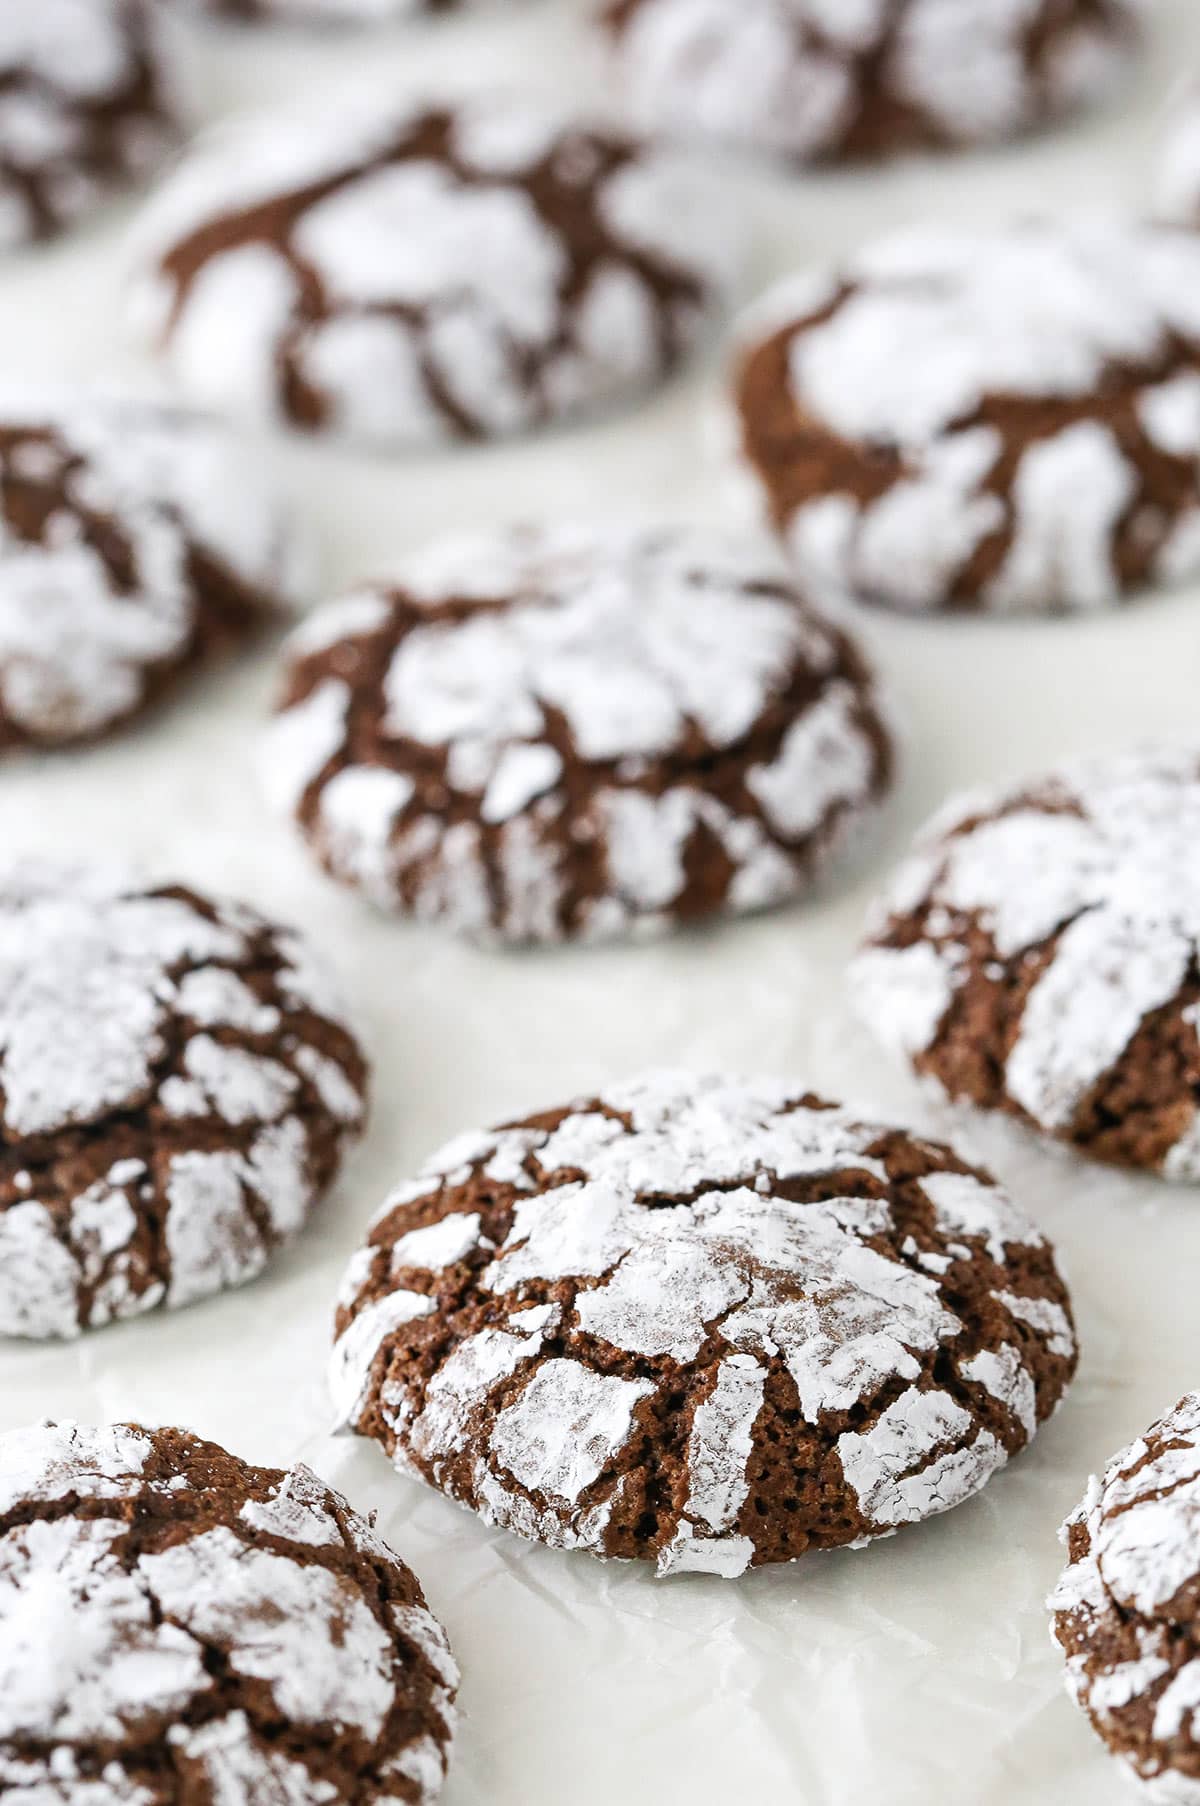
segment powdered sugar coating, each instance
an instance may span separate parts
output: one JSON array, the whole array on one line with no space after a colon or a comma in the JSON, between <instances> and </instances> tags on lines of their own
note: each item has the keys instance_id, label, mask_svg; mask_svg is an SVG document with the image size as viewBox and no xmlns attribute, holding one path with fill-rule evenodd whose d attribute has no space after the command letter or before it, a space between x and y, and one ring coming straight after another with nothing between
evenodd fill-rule
<instances>
[{"instance_id":1,"label":"powdered sugar coating","mask_svg":"<svg viewBox=\"0 0 1200 1806\"><path fill-rule=\"evenodd\" d=\"M717 910L757 910L802 892L872 813L890 783L894 755L884 704L858 649L840 629L808 608L767 555L692 530L563 527L439 545L399 573L392 587L359 592L302 626L289 650L282 708L264 746L264 776L276 805L295 811L326 868L386 907L445 920L462 932L514 941L605 937Z\"/></svg>"},{"instance_id":2,"label":"powdered sugar coating","mask_svg":"<svg viewBox=\"0 0 1200 1806\"><path fill-rule=\"evenodd\" d=\"M101 202L111 189L148 172L166 152L175 135L175 74L156 0L37 0L37 5L5 5L0 16L0 251L47 236Z\"/></svg>"},{"instance_id":3,"label":"powdered sugar coating","mask_svg":"<svg viewBox=\"0 0 1200 1806\"><path fill-rule=\"evenodd\" d=\"M304 998L305 973L291 958L295 939L238 905L216 906L188 891L155 887L123 870L27 865L0 876L0 1085L5 1148L0 1180L0 1334L59 1337L157 1306L182 1304L257 1275L278 1243L294 1234L336 1170L344 1143L362 1125L364 1072L361 1055L346 1029ZM343 1085L330 1105L330 1078L317 1074L305 1050L337 1070Z\"/></svg>"},{"instance_id":4,"label":"powdered sugar coating","mask_svg":"<svg viewBox=\"0 0 1200 1806\"><path fill-rule=\"evenodd\" d=\"M284 116L217 133L194 150L146 213L132 311L185 390L218 408L391 445L517 433L612 401L660 380L690 349L730 286L738 261L736 228L693 168L677 154L510 99L424 106L363 97L325 116Z\"/></svg>"},{"instance_id":5,"label":"powdered sugar coating","mask_svg":"<svg viewBox=\"0 0 1200 1806\"><path fill-rule=\"evenodd\" d=\"M1200 1134L1194 1088L1200 1069L1193 968L1200 931L1200 757L1186 750L1163 749L1092 761L1005 792L979 796L929 830L876 909L870 940L850 971L858 1008L883 1043L955 1096L1014 1112L1045 1132L1122 1163L1148 1166L1182 1182L1200 1179ZM963 1054L965 1033L971 1035L991 1078ZM915 967L928 974L920 1010L913 1005ZM1167 1062L1155 1060L1155 1049L1176 1049Z\"/></svg>"},{"instance_id":6,"label":"powdered sugar coating","mask_svg":"<svg viewBox=\"0 0 1200 1806\"><path fill-rule=\"evenodd\" d=\"M964 608L997 612L1091 610L1114 603L1141 584L1176 582L1194 572L1200 504L1200 305L1200 243L1186 231L1099 219L1070 219L951 234L936 226L906 230L864 249L823 291L785 285L746 320L735 380L743 448L774 524L806 580L911 611ZM793 424L796 458L779 453L781 418Z\"/></svg>"},{"instance_id":7,"label":"powdered sugar coating","mask_svg":"<svg viewBox=\"0 0 1200 1806\"><path fill-rule=\"evenodd\" d=\"M654 1560L658 1572L701 1571L733 1576L750 1566L884 1534L966 1499L1026 1441L1060 1396L1075 1363L1066 1296L1043 1238L987 1176L964 1168L950 1150L917 1142L776 1084L662 1072L612 1087L600 1098L450 1145L384 1206L342 1289L332 1376L343 1422L381 1442L394 1461L500 1525L561 1548ZM1071 1340L1055 1346L1039 1320L1055 1311ZM352 1388L342 1380L348 1347L356 1377ZM997 1306L1006 1327L995 1344L991 1337Z\"/></svg>"},{"instance_id":8,"label":"powdered sugar coating","mask_svg":"<svg viewBox=\"0 0 1200 1806\"><path fill-rule=\"evenodd\" d=\"M922 144L955 145L1010 137L1107 94L1124 71L1137 41L1144 0L1114 0L1102 5L1025 0L860 0L848 7L821 0L743 0L734 8L718 0L609 0L604 14L614 47L616 70L635 118L647 128L728 140L797 159L874 156Z\"/></svg>"},{"instance_id":9,"label":"powdered sugar coating","mask_svg":"<svg viewBox=\"0 0 1200 1806\"><path fill-rule=\"evenodd\" d=\"M113 1806L168 1806L185 1784L190 1798L220 1806L252 1798L316 1806L361 1799L362 1776L378 1768L409 1776L409 1785L383 1790L412 1806L423 1806L439 1792L452 1730L457 1667L416 1583L366 1523L305 1468L283 1473L251 1468L178 1432L46 1424L0 1437L0 1774L29 1792L89 1806L95 1797L83 1777L100 1766Z\"/></svg>"},{"instance_id":10,"label":"powdered sugar coating","mask_svg":"<svg viewBox=\"0 0 1200 1806\"><path fill-rule=\"evenodd\" d=\"M1060 1532L1070 1559L1049 1602L1054 1637L1066 1652L1066 1688L1112 1752L1128 1766L1146 1801L1178 1803L1200 1798L1200 1639L1197 1632L1197 1601L1200 1596L1200 1394L1190 1394L1108 1465Z\"/></svg>"},{"instance_id":11,"label":"powdered sugar coating","mask_svg":"<svg viewBox=\"0 0 1200 1806\"><path fill-rule=\"evenodd\" d=\"M472 5L486 5L490 0L191 0L200 10L235 19L321 26L350 25L371 25L432 13L463 10Z\"/></svg>"},{"instance_id":12,"label":"powdered sugar coating","mask_svg":"<svg viewBox=\"0 0 1200 1806\"><path fill-rule=\"evenodd\" d=\"M290 522L253 461L223 431L202 417L110 396L15 389L0 390L0 745L57 743L97 734L149 702L178 669L248 634L272 609L297 599L304 565Z\"/></svg>"},{"instance_id":13,"label":"powdered sugar coating","mask_svg":"<svg viewBox=\"0 0 1200 1806\"><path fill-rule=\"evenodd\" d=\"M1160 149L1154 180L1154 200L1159 217L1193 226L1200 220L1200 97L1192 87L1172 114Z\"/></svg>"}]
</instances>

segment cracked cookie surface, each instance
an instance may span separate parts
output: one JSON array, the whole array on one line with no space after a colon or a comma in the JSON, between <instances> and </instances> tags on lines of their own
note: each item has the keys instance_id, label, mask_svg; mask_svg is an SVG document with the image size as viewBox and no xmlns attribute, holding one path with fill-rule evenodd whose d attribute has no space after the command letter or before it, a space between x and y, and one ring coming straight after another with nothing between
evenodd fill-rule
<instances>
[{"instance_id":1,"label":"cracked cookie surface","mask_svg":"<svg viewBox=\"0 0 1200 1806\"><path fill-rule=\"evenodd\" d=\"M387 908L446 922L465 934L516 942L608 938L716 913L759 910L801 894L869 823L893 780L895 748L875 679L852 637L806 604L770 558L691 530L562 528L441 544L405 568L393 585L363 589L311 617L292 637L279 713L264 747L263 771L275 805L294 813L325 868Z\"/></svg>"},{"instance_id":2,"label":"cracked cookie surface","mask_svg":"<svg viewBox=\"0 0 1200 1806\"><path fill-rule=\"evenodd\" d=\"M203 417L126 398L0 388L0 748L51 746L96 737L156 702L183 673L233 649L294 601L301 586L303 560L287 513L234 438Z\"/></svg>"},{"instance_id":3,"label":"cracked cookie surface","mask_svg":"<svg viewBox=\"0 0 1200 1806\"><path fill-rule=\"evenodd\" d=\"M122 869L29 863L0 872L0 1335L60 1338L164 1305L174 1308L258 1276L279 1244L295 1235L339 1169L344 1147L363 1125L366 1062L324 977L300 937L240 905L213 902L182 886L156 887Z\"/></svg>"},{"instance_id":4,"label":"cracked cookie surface","mask_svg":"<svg viewBox=\"0 0 1200 1806\"><path fill-rule=\"evenodd\" d=\"M9 1802L53 1800L63 1806L227 1806L234 1801L288 1802L290 1806L366 1806L377 1799L426 1806L440 1790L453 1731L457 1669L441 1627L427 1609L419 1584L367 1522L305 1467L281 1471L253 1467L180 1430L46 1423L0 1434L0 1794Z\"/></svg>"},{"instance_id":5,"label":"cracked cookie surface","mask_svg":"<svg viewBox=\"0 0 1200 1806\"><path fill-rule=\"evenodd\" d=\"M874 158L918 148L952 146L1010 138L1102 98L1119 82L1140 44L1143 0L943 0L738 0L607 0L600 15L613 48L618 79L638 121L649 128L713 137L804 160Z\"/></svg>"},{"instance_id":6,"label":"cracked cookie surface","mask_svg":"<svg viewBox=\"0 0 1200 1806\"><path fill-rule=\"evenodd\" d=\"M173 64L163 37L159 0L33 0L33 4L9 3L0 9L0 251L50 236L106 199L113 190L148 172L167 153L177 133Z\"/></svg>"},{"instance_id":7,"label":"cracked cookie surface","mask_svg":"<svg viewBox=\"0 0 1200 1806\"><path fill-rule=\"evenodd\" d=\"M746 478L805 581L906 611L1060 612L1092 610L1121 601L1141 586L1180 583L1200 567L1200 240L1187 230L1096 220L1031 222L999 230L948 233L937 226L910 229L875 242L833 276L803 276L778 286L744 321L733 369L735 429Z\"/></svg>"},{"instance_id":8,"label":"cracked cookie surface","mask_svg":"<svg viewBox=\"0 0 1200 1806\"><path fill-rule=\"evenodd\" d=\"M379 1443L394 1462L501 1527L556 1547L654 1563L659 1574L698 1570L733 1578L751 1567L870 1540L952 1507L978 1491L1054 1410L1075 1369L1076 1347L1068 1297L1047 1242L992 1180L944 1147L874 1124L777 1083L661 1073L612 1087L601 1097L454 1141L386 1202L342 1282L330 1376L338 1420Z\"/></svg>"},{"instance_id":9,"label":"cracked cookie surface","mask_svg":"<svg viewBox=\"0 0 1200 1806\"><path fill-rule=\"evenodd\" d=\"M492 438L543 426L609 403L656 383L683 359L724 299L738 262L736 224L695 165L613 128L575 123L537 104L495 98L454 105L361 101L332 115L284 115L218 131L195 146L146 212L132 311L184 389L211 406L380 444Z\"/></svg>"},{"instance_id":10,"label":"cracked cookie surface","mask_svg":"<svg viewBox=\"0 0 1200 1806\"><path fill-rule=\"evenodd\" d=\"M1193 1183L1200 1177L1200 754L1165 748L1089 761L1006 791L978 792L955 800L930 824L875 909L870 936L850 970L859 1013L887 1048L950 1098L1005 1112L1095 1158Z\"/></svg>"},{"instance_id":11,"label":"cracked cookie surface","mask_svg":"<svg viewBox=\"0 0 1200 1806\"><path fill-rule=\"evenodd\" d=\"M1191 1393L1111 1462L1061 1529L1069 1560L1049 1603L1053 1636L1066 1656L1066 1688L1112 1754L1126 1765L1142 1799L1158 1806L1196 1806L1200 1792L1200 1394Z\"/></svg>"}]
</instances>

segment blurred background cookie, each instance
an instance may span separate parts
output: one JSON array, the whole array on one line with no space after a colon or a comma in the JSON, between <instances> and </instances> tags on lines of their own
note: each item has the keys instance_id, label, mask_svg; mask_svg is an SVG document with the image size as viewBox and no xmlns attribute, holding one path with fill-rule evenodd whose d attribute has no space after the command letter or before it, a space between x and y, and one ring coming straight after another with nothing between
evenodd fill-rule
<instances>
[{"instance_id":1,"label":"blurred background cookie","mask_svg":"<svg viewBox=\"0 0 1200 1806\"><path fill-rule=\"evenodd\" d=\"M177 125L172 62L164 38L160 0L6 0L0 11L0 250L47 237L94 208L127 182L143 177L160 160L176 136Z\"/></svg>"},{"instance_id":2,"label":"blurred background cookie","mask_svg":"<svg viewBox=\"0 0 1200 1806\"><path fill-rule=\"evenodd\" d=\"M142 272L133 293L133 316L184 391L213 407L387 446L497 437L542 426L621 400L660 381L692 348L726 298L739 259L737 227L690 162L612 129L571 123L538 102L492 99L449 105L347 103L337 112L265 118L218 132L195 147L151 204L140 234Z\"/></svg>"},{"instance_id":3,"label":"blurred background cookie","mask_svg":"<svg viewBox=\"0 0 1200 1806\"><path fill-rule=\"evenodd\" d=\"M1119 81L1139 48L1144 0L860 0L605 0L600 18L614 54L617 75L634 116L646 127L725 140L796 159L877 158L915 148L960 146L1014 137L1104 97Z\"/></svg>"},{"instance_id":4,"label":"blurred background cookie","mask_svg":"<svg viewBox=\"0 0 1200 1806\"><path fill-rule=\"evenodd\" d=\"M238 645L298 598L304 561L291 522L251 452L205 417L114 396L0 388L0 748L58 745L100 735L155 702L185 672Z\"/></svg>"}]
</instances>

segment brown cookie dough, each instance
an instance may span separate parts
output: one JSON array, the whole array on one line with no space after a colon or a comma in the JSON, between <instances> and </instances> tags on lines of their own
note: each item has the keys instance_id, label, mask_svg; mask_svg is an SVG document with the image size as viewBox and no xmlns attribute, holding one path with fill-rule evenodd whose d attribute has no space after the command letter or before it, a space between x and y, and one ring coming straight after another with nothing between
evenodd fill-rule
<instances>
[{"instance_id":1,"label":"brown cookie dough","mask_svg":"<svg viewBox=\"0 0 1200 1806\"><path fill-rule=\"evenodd\" d=\"M740 235L708 179L688 160L610 127L573 122L542 103L494 97L455 104L348 100L337 111L274 116L216 132L192 149L145 216L132 312L181 386L209 406L385 445L491 438L532 429L614 402L660 381L694 345L731 286Z\"/></svg>"},{"instance_id":2,"label":"brown cookie dough","mask_svg":"<svg viewBox=\"0 0 1200 1806\"><path fill-rule=\"evenodd\" d=\"M55 1339L161 1306L176 1307L258 1276L279 1244L295 1235L339 1169L344 1148L363 1123L366 1070L362 1054L301 938L237 904L219 905L182 886L154 886L118 868L54 866L28 862L0 876L0 1335Z\"/></svg>"},{"instance_id":3,"label":"brown cookie dough","mask_svg":"<svg viewBox=\"0 0 1200 1806\"><path fill-rule=\"evenodd\" d=\"M69 1806L368 1806L378 1801L427 1806L440 1791L453 1731L457 1665L414 1577L363 1519L304 1466L286 1472L253 1467L181 1430L45 1423L0 1434L0 1795L8 1802L54 1801Z\"/></svg>"},{"instance_id":4,"label":"brown cookie dough","mask_svg":"<svg viewBox=\"0 0 1200 1806\"><path fill-rule=\"evenodd\" d=\"M1043 221L986 230L908 229L866 248L837 276L799 277L768 296L745 322L733 373L734 431L749 485L807 582L908 611L1080 612L1115 603L1143 585L1181 582L1200 568L1200 236L1171 228L1093 219L1085 222Z\"/></svg>"},{"instance_id":5,"label":"brown cookie dough","mask_svg":"<svg viewBox=\"0 0 1200 1806\"><path fill-rule=\"evenodd\" d=\"M859 1012L883 1043L949 1097L1008 1113L1098 1159L1190 1182L1200 1180L1200 984L1196 965L1200 928L1200 754L1167 749L1095 760L1004 791L974 793L953 802L929 826L876 909L868 941L851 969Z\"/></svg>"},{"instance_id":6,"label":"brown cookie dough","mask_svg":"<svg viewBox=\"0 0 1200 1806\"><path fill-rule=\"evenodd\" d=\"M1065 1653L1067 1689L1112 1754L1125 1766L1142 1800L1155 1806L1196 1806L1200 1801L1200 1438L1200 1394L1191 1393L1110 1463L1060 1532L1070 1558L1049 1604L1053 1635Z\"/></svg>"},{"instance_id":7,"label":"brown cookie dough","mask_svg":"<svg viewBox=\"0 0 1200 1806\"><path fill-rule=\"evenodd\" d=\"M502 1527L553 1546L654 1563L659 1574L691 1570L727 1575L884 1535L965 1501L1026 1444L1058 1404L1077 1360L1069 1301L1048 1243L991 1179L945 1147L875 1125L780 1083L663 1073L613 1086L603 1096L454 1141L387 1201L342 1283L330 1383L340 1420L380 1444L395 1463Z\"/></svg>"},{"instance_id":8,"label":"brown cookie dough","mask_svg":"<svg viewBox=\"0 0 1200 1806\"><path fill-rule=\"evenodd\" d=\"M301 586L302 563L292 525L249 452L204 417L128 399L0 387L0 749L61 744L97 736L154 703L185 672L233 648L294 600Z\"/></svg>"},{"instance_id":9,"label":"brown cookie dough","mask_svg":"<svg viewBox=\"0 0 1200 1806\"><path fill-rule=\"evenodd\" d=\"M390 585L360 591L316 615L293 636L279 715L264 750L264 771L276 804L294 812L326 869L383 905L479 936L515 942L610 937L722 912L759 910L802 893L866 823L891 785L895 752L873 677L853 639L807 606L769 558L702 533L669 529L562 527L438 546Z\"/></svg>"},{"instance_id":10,"label":"brown cookie dough","mask_svg":"<svg viewBox=\"0 0 1200 1806\"><path fill-rule=\"evenodd\" d=\"M1102 98L1120 81L1139 46L1146 0L899 0L680 0L605 0L601 15L614 51L618 79L637 119L648 128L723 139L801 160L876 158L914 149L952 147L1015 137Z\"/></svg>"},{"instance_id":11,"label":"brown cookie dough","mask_svg":"<svg viewBox=\"0 0 1200 1806\"><path fill-rule=\"evenodd\" d=\"M0 250L48 237L104 200L114 189L148 172L173 143L176 131L173 67L164 40L159 0L6 0L0 8Z\"/></svg>"}]
</instances>

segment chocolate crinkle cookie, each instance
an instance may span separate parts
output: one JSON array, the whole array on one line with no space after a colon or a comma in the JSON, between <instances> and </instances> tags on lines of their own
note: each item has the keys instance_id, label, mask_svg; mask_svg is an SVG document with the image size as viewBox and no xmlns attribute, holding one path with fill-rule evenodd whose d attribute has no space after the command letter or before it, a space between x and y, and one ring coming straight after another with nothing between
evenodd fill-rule
<instances>
[{"instance_id":1,"label":"chocolate crinkle cookie","mask_svg":"<svg viewBox=\"0 0 1200 1806\"><path fill-rule=\"evenodd\" d=\"M605 0L601 15L615 50L618 77L640 122L670 131L711 136L798 159L872 158L924 147L947 147L1013 137L1106 96L1124 74L1140 43L1146 0L898 0L664 0Z\"/></svg>"},{"instance_id":2,"label":"chocolate crinkle cookie","mask_svg":"<svg viewBox=\"0 0 1200 1806\"><path fill-rule=\"evenodd\" d=\"M276 803L294 812L324 866L383 905L484 938L524 941L609 937L725 911L759 910L800 893L873 815L892 778L894 750L872 675L851 638L808 607L767 556L688 530L562 528L439 545L391 585L362 590L318 613L293 636L279 715L264 747L264 772Z\"/></svg>"},{"instance_id":3,"label":"chocolate crinkle cookie","mask_svg":"<svg viewBox=\"0 0 1200 1806\"><path fill-rule=\"evenodd\" d=\"M338 1170L344 1146L364 1119L365 1061L326 982L300 938L240 905L219 905L183 886L155 887L120 869L26 863L0 875L0 1335L59 1338L163 1305L176 1307L258 1276L278 1244L295 1234Z\"/></svg>"},{"instance_id":4,"label":"chocolate crinkle cookie","mask_svg":"<svg viewBox=\"0 0 1200 1806\"><path fill-rule=\"evenodd\" d=\"M1200 1799L1200 1514L1200 1394L1192 1393L1111 1462L1101 1479L1092 1479L1087 1495L1060 1532L1070 1558L1049 1603L1054 1637L1065 1653L1067 1689L1111 1753L1125 1765L1141 1799L1156 1806L1196 1806Z\"/></svg>"},{"instance_id":5,"label":"chocolate crinkle cookie","mask_svg":"<svg viewBox=\"0 0 1200 1806\"><path fill-rule=\"evenodd\" d=\"M188 669L232 648L297 599L304 563L291 523L251 458L221 429L202 417L132 399L0 388L0 749L64 743L97 736L151 704Z\"/></svg>"},{"instance_id":6,"label":"chocolate crinkle cookie","mask_svg":"<svg viewBox=\"0 0 1200 1806\"><path fill-rule=\"evenodd\" d=\"M143 272L133 295L133 313L185 390L218 407L383 444L490 438L557 421L652 385L680 361L725 295L737 257L729 212L686 159L607 127L572 123L541 103L497 98L454 104L380 104L361 98L334 113L268 118L218 132L189 155L149 209L141 236Z\"/></svg>"},{"instance_id":7,"label":"chocolate crinkle cookie","mask_svg":"<svg viewBox=\"0 0 1200 1806\"><path fill-rule=\"evenodd\" d=\"M861 1015L888 1047L949 1097L1004 1112L1099 1159L1191 1182L1200 1181L1200 752L1166 749L1095 760L1005 791L968 794L934 818L876 910L869 939L851 969Z\"/></svg>"},{"instance_id":8,"label":"chocolate crinkle cookie","mask_svg":"<svg viewBox=\"0 0 1200 1806\"><path fill-rule=\"evenodd\" d=\"M1054 1410L1075 1368L1076 1350L1068 1297L1046 1241L987 1174L904 1131L871 1125L782 1083L660 1073L613 1087L602 1096L451 1143L386 1203L342 1283L331 1382L339 1419L381 1445L394 1462L500 1526L555 1547L654 1563L660 1575L691 1570L736 1577L748 1568L869 1540L948 1509L976 1493Z\"/></svg>"},{"instance_id":9,"label":"chocolate crinkle cookie","mask_svg":"<svg viewBox=\"0 0 1200 1806\"><path fill-rule=\"evenodd\" d=\"M990 231L910 229L866 249L838 276L795 279L774 292L747 320L733 375L736 430L751 485L806 580L904 610L1083 611L1116 602L1140 585L1181 581L1200 566L1200 236L1172 228L1094 221L1032 223Z\"/></svg>"},{"instance_id":10,"label":"chocolate crinkle cookie","mask_svg":"<svg viewBox=\"0 0 1200 1806\"><path fill-rule=\"evenodd\" d=\"M414 1577L363 1519L304 1466L285 1472L251 1466L181 1430L47 1423L0 1434L0 1797L14 1806L336 1806L369 1806L378 1800L425 1806L440 1792L453 1731L458 1667Z\"/></svg>"},{"instance_id":11,"label":"chocolate crinkle cookie","mask_svg":"<svg viewBox=\"0 0 1200 1806\"><path fill-rule=\"evenodd\" d=\"M148 172L171 147L177 132L174 68L164 37L160 0L5 0L0 7L0 251L49 236L107 198L114 189Z\"/></svg>"}]
</instances>

